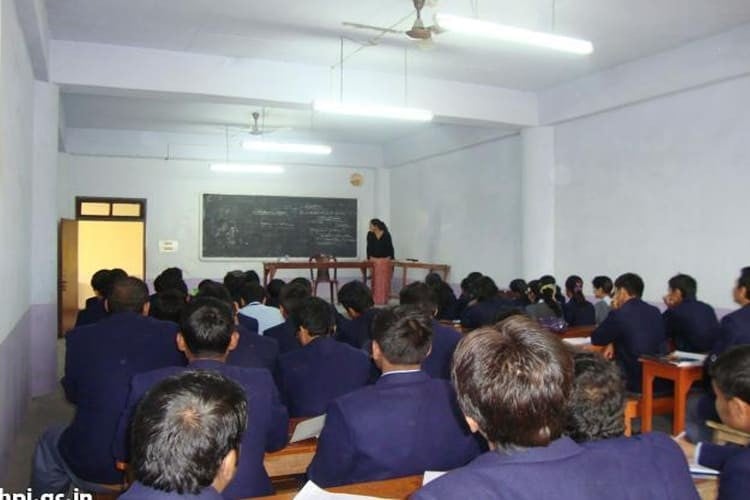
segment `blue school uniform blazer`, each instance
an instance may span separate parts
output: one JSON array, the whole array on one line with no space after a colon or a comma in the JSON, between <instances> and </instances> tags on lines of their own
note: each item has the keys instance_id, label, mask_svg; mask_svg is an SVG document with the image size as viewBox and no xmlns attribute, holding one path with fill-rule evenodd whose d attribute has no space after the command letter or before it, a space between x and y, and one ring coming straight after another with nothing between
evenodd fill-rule
<instances>
[{"instance_id":1,"label":"blue school uniform blazer","mask_svg":"<svg viewBox=\"0 0 750 500\"><path fill-rule=\"evenodd\" d=\"M426 470L445 470L461 466L477 456L480 451L478 440L470 433L458 408L453 390L447 381L432 378L422 371L385 373L374 385L361 388L332 402L327 409L325 425L319 439L316 453L308 469L308 478L323 487L384 479L422 473Z\"/></svg>"},{"instance_id":2,"label":"blue school uniform blazer","mask_svg":"<svg viewBox=\"0 0 750 500\"><path fill-rule=\"evenodd\" d=\"M167 492L159 490L146 486L139 482L135 482L130 486L126 492L118 497L118 500L222 500L222 496L212 487L205 488L199 493L194 495L190 494L180 494L176 492Z\"/></svg>"},{"instance_id":3,"label":"blue school uniform blazer","mask_svg":"<svg viewBox=\"0 0 750 500\"><path fill-rule=\"evenodd\" d=\"M436 320L432 320L432 333L433 331L431 350L429 354L422 364L422 369L433 378L450 379L450 374L452 357L457 345L461 338L461 334L453 328L442 324Z\"/></svg>"},{"instance_id":4,"label":"blue school uniform blazer","mask_svg":"<svg viewBox=\"0 0 750 500\"><path fill-rule=\"evenodd\" d=\"M108 314L104 305L104 300L97 297L91 297L86 300L84 309L78 311L75 324L74 326L77 327L95 323L106 317Z\"/></svg>"},{"instance_id":5,"label":"blue school uniform blazer","mask_svg":"<svg viewBox=\"0 0 750 500\"><path fill-rule=\"evenodd\" d=\"M666 353L666 338L664 324L660 311L655 307L637 298L632 298L626 302L618 309L612 310L604 321L596 328L591 337L592 344L601 346L614 342L615 358L624 373L627 389L633 392L641 392L642 380L642 366L638 359L642 355L662 355ZM654 391L659 392L669 390L670 384L666 381L657 378L654 384Z\"/></svg>"},{"instance_id":6,"label":"blue school uniform blazer","mask_svg":"<svg viewBox=\"0 0 750 500\"><path fill-rule=\"evenodd\" d=\"M505 300L500 297L494 297L475 304L466 308L461 315L461 322L462 326L468 329L474 329L496 323L496 318L498 314L505 310L514 308L510 302Z\"/></svg>"},{"instance_id":7,"label":"blue school uniform blazer","mask_svg":"<svg viewBox=\"0 0 750 500\"><path fill-rule=\"evenodd\" d=\"M255 368L264 368L269 370L273 375L276 372L279 355L279 349L278 342L274 339L259 335L256 331L248 330L241 323L236 326L239 336L238 346L228 354L227 361L228 364L236 366Z\"/></svg>"},{"instance_id":8,"label":"blue school uniform blazer","mask_svg":"<svg viewBox=\"0 0 750 500\"><path fill-rule=\"evenodd\" d=\"M371 361L363 351L337 341L330 337L316 338L301 348L284 354L279 360L279 387L291 417L311 417L325 413L327 405L333 400L367 384L370 374Z\"/></svg>"},{"instance_id":9,"label":"blue school uniform blazer","mask_svg":"<svg viewBox=\"0 0 750 500\"><path fill-rule=\"evenodd\" d=\"M590 302L586 301L580 303L573 300L570 300L562 306L563 308L565 321L570 326L579 326L596 325L596 312L594 306Z\"/></svg>"},{"instance_id":10,"label":"blue school uniform blazer","mask_svg":"<svg viewBox=\"0 0 750 500\"><path fill-rule=\"evenodd\" d=\"M466 466L451 472L429 483L410 497L415 500L460 499L485 500L535 500L544 499L567 500L695 500L699 498L692 481L684 455L670 437L660 433L651 433L631 438L617 438L579 444L564 436L544 447L536 447L507 452L493 451L485 453Z\"/></svg>"},{"instance_id":11,"label":"blue school uniform blazer","mask_svg":"<svg viewBox=\"0 0 750 500\"><path fill-rule=\"evenodd\" d=\"M730 445L718 445L710 443L702 443L698 460L700 464L720 471L718 500L746 500L750 495L750 448Z\"/></svg>"},{"instance_id":12,"label":"blue school uniform blazer","mask_svg":"<svg viewBox=\"0 0 750 500\"><path fill-rule=\"evenodd\" d=\"M372 308L367 310L359 316L353 319L349 319L341 318L337 323L337 332L335 337L338 341L346 343L357 349L369 349L368 344L372 341L371 328L372 322L374 317L377 313L377 309Z\"/></svg>"},{"instance_id":13,"label":"blue school uniform blazer","mask_svg":"<svg viewBox=\"0 0 750 500\"><path fill-rule=\"evenodd\" d=\"M121 411L126 402L130 381L133 375L162 367L185 364L186 360L175 344L178 326L174 323L127 312L110 315L97 323L73 329L66 336L66 350L65 373L62 383L67 399L76 406L75 416L60 438L59 451L74 474L87 481L102 483L116 483L122 480L122 473L116 470L111 448Z\"/></svg>"},{"instance_id":14,"label":"blue school uniform blazer","mask_svg":"<svg viewBox=\"0 0 750 500\"><path fill-rule=\"evenodd\" d=\"M273 338L277 341L279 349L279 353L283 354L300 348L301 346L297 337L297 328L293 321L288 317L285 322L265 330L263 337Z\"/></svg>"},{"instance_id":15,"label":"blue school uniform blazer","mask_svg":"<svg viewBox=\"0 0 750 500\"><path fill-rule=\"evenodd\" d=\"M695 300L685 300L676 306L666 310L663 314L667 337L674 339L677 349L690 352L707 352L712 348L718 333L718 321L714 309L708 304Z\"/></svg>"},{"instance_id":16,"label":"blue school uniform blazer","mask_svg":"<svg viewBox=\"0 0 750 500\"><path fill-rule=\"evenodd\" d=\"M186 367L169 367L137 375L132 380L129 396L118 423L117 436L112 446L117 460L128 461L127 442L128 428L138 402L149 389L166 378L190 370L209 370L217 372L238 383L245 390L248 406L248 416L247 429L242 438L237 474L223 493L224 498L238 498L268 495L273 493L272 485L263 465L264 452L282 448L286 445L288 436L288 417L287 410L281 403L277 389L269 372L264 369L239 367L212 360L195 360Z\"/></svg>"}]
</instances>

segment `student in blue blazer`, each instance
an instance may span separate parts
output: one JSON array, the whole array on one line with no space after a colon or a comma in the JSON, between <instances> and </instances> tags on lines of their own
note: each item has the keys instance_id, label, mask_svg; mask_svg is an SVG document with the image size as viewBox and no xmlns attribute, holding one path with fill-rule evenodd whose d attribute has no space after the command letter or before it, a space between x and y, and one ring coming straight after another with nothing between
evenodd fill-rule
<instances>
[{"instance_id":1,"label":"student in blue blazer","mask_svg":"<svg viewBox=\"0 0 750 500\"><path fill-rule=\"evenodd\" d=\"M320 436L316 453L308 469L308 479L324 487L424 473L425 470L445 470L463 465L480 453L479 443L470 433L460 415L453 390L447 381L432 378L420 369L420 365L429 351L432 334L430 318L417 308L400 306L394 309L383 309L376 318L373 327L373 357L383 373L375 385L364 387L335 400L328 406L325 425Z\"/></svg>"},{"instance_id":2,"label":"student in blue blazer","mask_svg":"<svg viewBox=\"0 0 750 500\"><path fill-rule=\"evenodd\" d=\"M607 439L581 444L562 436L566 418L566 405L574 376L571 355L562 341L531 319L516 314L494 327L481 328L464 337L456 350L452 372L460 406L470 428L486 437L491 449L463 467L448 473L424 486L411 497L416 500L437 499L495 499L532 500L552 498L559 500L627 500L697 500L698 496L690 476L686 460L673 440L664 434L650 432L639 439Z\"/></svg>"},{"instance_id":3,"label":"student in blue blazer","mask_svg":"<svg viewBox=\"0 0 750 500\"><path fill-rule=\"evenodd\" d=\"M668 308L663 314L667 337L673 339L677 349L690 352L708 352L713 347L718 331L718 321L713 307L697 299L697 281L687 274L679 274L672 277L668 283L668 292L664 297L664 302Z\"/></svg>"},{"instance_id":4,"label":"student in blue blazer","mask_svg":"<svg viewBox=\"0 0 750 500\"><path fill-rule=\"evenodd\" d=\"M32 483L35 493L65 493L72 480L74 486L85 487L88 483L120 484L123 476L116 468L111 452L111 442L114 437L120 412L126 402L130 380L133 375L161 367L185 364L185 358L175 345L176 324L148 317L148 289L144 282L134 276L116 280L105 304L111 315L96 323L73 329L66 336L65 375L61 382L67 398L75 407L75 416L69 426L53 426L40 438L36 453L40 458L33 463Z\"/></svg>"},{"instance_id":5,"label":"student in blue blazer","mask_svg":"<svg viewBox=\"0 0 750 500\"><path fill-rule=\"evenodd\" d=\"M323 414L330 401L365 385L369 379L371 362L368 355L363 351L332 339L333 320L329 303L317 297L309 297L302 303L295 316L295 321L298 326L298 335L302 348L284 354L279 360L279 387L291 417L310 417Z\"/></svg>"},{"instance_id":6,"label":"student in blue blazer","mask_svg":"<svg viewBox=\"0 0 750 500\"><path fill-rule=\"evenodd\" d=\"M568 326L587 326L596 324L596 314L594 306L585 297L583 293L583 282L582 278L576 275L570 275L565 282L565 291L568 301L563 304L564 317Z\"/></svg>"},{"instance_id":7,"label":"student in blue blazer","mask_svg":"<svg viewBox=\"0 0 750 500\"><path fill-rule=\"evenodd\" d=\"M129 397L119 422L117 436L113 445L114 453L119 461L129 461L125 438L128 426L136 406L149 389L167 377L189 370L207 370L217 372L238 383L244 390L248 404L247 432L243 436L238 465L238 473L223 493L226 498L237 498L267 495L274 492L263 465L264 452L282 448L287 442L288 419L287 410L281 403L279 395L270 373L264 369L239 367L226 364L227 354L237 346L239 340L236 332L231 308L225 303L213 298L197 298L190 302L184 312L181 331L177 336L177 347L184 352L189 362L187 367L169 367L133 376Z\"/></svg>"},{"instance_id":8,"label":"student in blue blazer","mask_svg":"<svg viewBox=\"0 0 750 500\"><path fill-rule=\"evenodd\" d=\"M450 379L450 368L452 356L461 337L460 333L452 327L444 325L435 319L436 312L438 308L434 292L427 284L420 282L413 282L401 289L399 296L401 305L418 307L425 311L431 317L432 337L431 349L422 364L422 370L434 378Z\"/></svg>"},{"instance_id":9,"label":"student in blue blazer","mask_svg":"<svg viewBox=\"0 0 750 500\"><path fill-rule=\"evenodd\" d=\"M180 498L200 500L222 500L220 492L225 490L235 476L240 449L241 438L246 429L248 407L243 389L230 379L211 371L190 371L168 378L156 384L140 403L134 417L132 437L133 451L131 466L135 481L120 498L124 500L170 500Z\"/></svg>"},{"instance_id":10,"label":"student in blue blazer","mask_svg":"<svg viewBox=\"0 0 750 500\"><path fill-rule=\"evenodd\" d=\"M300 348L301 346L297 337L297 326L294 322L293 317L299 307L304 300L311 295L310 288L299 282L292 281L284 286L280 293L280 310L286 321L264 331L264 337L275 339L278 343L280 355Z\"/></svg>"},{"instance_id":11,"label":"student in blue blazer","mask_svg":"<svg viewBox=\"0 0 750 500\"><path fill-rule=\"evenodd\" d=\"M483 326L494 324L498 316L503 312L513 308L513 304L498 295L499 291L494 281L488 276L482 276L474 283L472 292L476 302L468 306L463 312L460 318L462 327L469 329L474 329Z\"/></svg>"},{"instance_id":12,"label":"student in blue blazer","mask_svg":"<svg viewBox=\"0 0 750 500\"><path fill-rule=\"evenodd\" d=\"M378 309L372 308L374 304L371 291L362 281L351 281L341 287L337 295L338 301L345 310L349 319L343 318L337 322L336 340L346 343L355 348L368 350L372 339L371 334L372 321Z\"/></svg>"},{"instance_id":13,"label":"student in blue blazer","mask_svg":"<svg viewBox=\"0 0 750 500\"><path fill-rule=\"evenodd\" d=\"M750 433L750 345L743 345L732 348L720 355L711 368L712 382L716 396L716 409L721 421L729 427ZM719 484L719 500L745 500L750 493L750 450L747 446L719 445L708 442L701 442L696 446L683 439L680 443L688 459L692 459L701 465L720 471Z\"/></svg>"},{"instance_id":14,"label":"student in blue blazer","mask_svg":"<svg viewBox=\"0 0 750 500\"><path fill-rule=\"evenodd\" d=\"M642 378L642 368L638 358L643 355L662 355L666 353L666 337L663 319L658 308L648 304L641 299L644 288L643 280L635 273L625 273L615 280L615 296L613 302L613 309L602 323L596 328L591 337L592 345L603 346L614 343L615 359L625 374L627 389L632 392L641 392ZM658 378L654 384L654 392L666 392L671 390L671 383Z\"/></svg>"}]
</instances>

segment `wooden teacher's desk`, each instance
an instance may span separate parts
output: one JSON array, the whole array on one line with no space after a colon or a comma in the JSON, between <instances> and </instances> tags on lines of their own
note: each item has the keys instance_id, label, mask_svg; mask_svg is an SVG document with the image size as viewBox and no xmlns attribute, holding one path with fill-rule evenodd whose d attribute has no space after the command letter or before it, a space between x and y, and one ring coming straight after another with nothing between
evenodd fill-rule
<instances>
[{"instance_id":1,"label":"wooden teacher's desk","mask_svg":"<svg viewBox=\"0 0 750 500\"><path fill-rule=\"evenodd\" d=\"M656 359L641 357L640 361L642 365L641 431L648 432L652 430L653 404L654 400L653 391L653 382L656 377L672 380L674 385L673 434L676 435L685 430L685 419L687 395L693 383L702 379L703 366L679 366L669 362Z\"/></svg>"},{"instance_id":2,"label":"wooden teacher's desk","mask_svg":"<svg viewBox=\"0 0 750 500\"><path fill-rule=\"evenodd\" d=\"M366 282L368 269L372 269L373 265L370 261L338 261L320 262L298 261L289 261L285 262L263 262L263 281L264 287L267 286L269 281L273 279L278 269L303 269L307 270L316 269L359 269L362 273L362 280Z\"/></svg>"},{"instance_id":3,"label":"wooden teacher's desk","mask_svg":"<svg viewBox=\"0 0 750 500\"><path fill-rule=\"evenodd\" d=\"M405 499L422 486L423 475L414 475L400 478L360 483L343 486L328 488L326 490L333 493L338 493L371 496L390 499ZM298 492L289 492L270 496L261 497L257 500L292 500Z\"/></svg>"}]
</instances>

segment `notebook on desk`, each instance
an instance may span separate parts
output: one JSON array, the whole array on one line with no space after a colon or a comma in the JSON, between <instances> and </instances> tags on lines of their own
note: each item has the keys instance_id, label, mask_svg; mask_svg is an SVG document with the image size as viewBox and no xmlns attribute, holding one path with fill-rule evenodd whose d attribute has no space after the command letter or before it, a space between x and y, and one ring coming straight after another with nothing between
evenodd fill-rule
<instances>
[{"instance_id":1,"label":"notebook on desk","mask_svg":"<svg viewBox=\"0 0 750 500\"><path fill-rule=\"evenodd\" d=\"M703 366L706 356L705 354L676 350L664 356L642 355L643 358L661 362L665 362L680 367L698 367Z\"/></svg>"}]
</instances>

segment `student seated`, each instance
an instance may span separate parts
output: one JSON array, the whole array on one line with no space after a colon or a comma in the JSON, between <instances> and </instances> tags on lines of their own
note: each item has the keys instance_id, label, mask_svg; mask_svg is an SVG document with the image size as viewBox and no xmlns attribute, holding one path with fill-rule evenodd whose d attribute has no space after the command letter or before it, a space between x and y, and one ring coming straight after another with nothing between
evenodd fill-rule
<instances>
[{"instance_id":1,"label":"student seated","mask_svg":"<svg viewBox=\"0 0 750 500\"><path fill-rule=\"evenodd\" d=\"M239 311L240 318L245 316L256 319L258 326L258 334L263 335L266 330L284 322L284 318L278 308L266 305L266 293L260 283L252 281L245 283L240 290L240 296L243 306Z\"/></svg>"},{"instance_id":2,"label":"student seated","mask_svg":"<svg viewBox=\"0 0 750 500\"><path fill-rule=\"evenodd\" d=\"M509 284L509 297L513 307L519 309L523 309L530 304L528 296L528 285L524 279L514 279Z\"/></svg>"},{"instance_id":3,"label":"student seated","mask_svg":"<svg viewBox=\"0 0 750 500\"><path fill-rule=\"evenodd\" d=\"M677 349L690 352L707 352L712 348L715 341L718 329L718 321L714 309L709 305L696 299L697 283L690 275L679 274L672 277L668 283L668 292L664 297L664 302L668 308L663 315L667 337L673 339Z\"/></svg>"},{"instance_id":4,"label":"student seated","mask_svg":"<svg viewBox=\"0 0 750 500\"><path fill-rule=\"evenodd\" d=\"M671 438L661 433L649 433L636 440L624 439L606 439L580 444L562 435L565 427L567 402L573 381L573 361L561 339L549 333L533 320L514 315L497 326L479 329L464 337L456 350L452 372L460 406L471 429L482 434L490 444L490 450L468 464L429 483L412 495L411 499L491 499L623 500L628 499L651 500L697 500L698 496L689 474L686 461Z\"/></svg>"},{"instance_id":5,"label":"student seated","mask_svg":"<svg viewBox=\"0 0 750 500\"><path fill-rule=\"evenodd\" d=\"M606 276L597 276L592 280L592 284L594 291L594 295L597 300L594 304L595 312L595 320L597 325L601 324L610 312L611 307L613 284L610 278Z\"/></svg>"},{"instance_id":6,"label":"student seated","mask_svg":"<svg viewBox=\"0 0 750 500\"><path fill-rule=\"evenodd\" d=\"M530 296L536 298L535 302L526 307L526 312L531 318L535 319L547 327L557 330L562 329L565 325L564 315L562 306L556 295L557 289L554 278L550 276L545 276L535 282L531 282L530 285L532 292Z\"/></svg>"},{"instance_id":7,"label":"student seated","mask_svg":"<svg viewBox=\"0 0 750 500\"><path fill-rule=\"evenodd\" d=\"M75 406L75 414L70 425L51 426L39 440L33 464L32 487L37 497L42 493L65 493L71 483L83 490L98 491L102 488L96 484L122 484L122 474L115 467L111 447L121 412L127 399L130 381L133 375L163 367L185 365L184 355L175 347L176 324L148 317L149 297L146 284L138 278L128 277L116 280L105 303L109 316L97 323L76 328L66 334L65 374L61 382L68 401Z\"/></svg>"},{"instance_id":8,"label":"student seated","mask_svg":"<svg viewBox=\"0 0 750 500\"><path fill-rule=\"evenodd\" d=\"M465 309L461 317L461 326L470 330L483 326L493 324L497 315L504 310L510 308L510 304L498 295L499 290L493 280L487 276L481 276L474 284L472 292L476 302Z\"/></svg>"},{"instance_id":9,"label":"student seated","mask_svg":"<svg viewBox=\"0 0 750 500\"><path fill-rule=\"evenodd\" d=\"M618 277L615 282L615 295L613 303L614 307L603 323L596 328L591 337L591 344L603 347L613 342L615 353L615 359L625 375L627 391L641 393L642 375L642 367L638 357L645 355L666 355L666 338L662 316L657 308L644 302L641 298L645 285L638 275L628 272ZM671 390L671 383L662 379L656 379L654 383L654 392L663 393Z\"/></svg>"},{"instance_id":10,"label":"student seated","mask_svg":"<svg viewBox=\"0 0 750 500\"><path fill-rule=\"evenodd\" d=\"M239 367L226 364L227 354L237 346L238 340L231 308L227 304L216 299L199 297L190 302L185 309L177 339L177 346L189 360L187 367L170 367L139 374L133 377L127 403L123 408L113 447L117 460L129 462L125 438L129 423L138 403L151 388L170 376L193 370L217 372L240 385L248 402L247 431L243 438L237 465L237 474L224 493L225 498L237 498L267 495L274 492L263 465L264 452L282 448L287 442L288 419L287 410L281 403L279 394L270 373L264 369Z\"/></svg>"},{"instance_id":11,"label":"student seated","mask_svg":"<svg viewBox=\"0 0 750 500\"><path fill-rule=\"evenodd\" d=\"M131 468L135 481L119 499L126 500L165 500L179 498L222 500L221 494L236 474L241 439L246 430L248 408L244 391L234 382L219 374L206 371L193 371L167 378L159 383L144 397L135 413L131 436L133 450Z\"/></svg>"},{"instance_id":12,"label":"student seated","mask_svg":"<svg viewBox=\"0 0 750 500\"><path fill-rule=\"evenodd\" d=\"M575 351L573 355L574 363L574 380L572 390L567 403L567 419L564 433L578 443L624 436L625 431L624 412L626 402L625 385L618 366L597 353L585 351Z\"/></svg>"},{"instance_id":13,"label":"student seated","mask_svg":"<svg viewBox=\"0 0 750 500\"><path fill-rule=\"evenodd\" d=\"M471 304L472 306L476 299L473 294L475 282L484 275L476 271L468 274L460 283L461 292L457 300L455 307L455 314L456 318L461 318L465 309Z\"/></svg>"},{"instance_id":14,"label":"student seated","mask_svg":"<svg viewBox=\"0 0 750 500\"><path fill-rule=\"evenodd\" d=\"M266 292L267 296L266 305L272 307L279 308L280 304L279 300L281 291L285 284L283 280L276 278L269 281L266 287Z\"/></svg>"},{"instance_id":15,"label":"student seated","mask_svg":"<svg viewBox=\"0 0 750 500\"><path fill-rule=\"evenodd\" d=\"M716 398L716 409L722 423L732 428L750 433L750 344L732 348L719 356L711 368L712 382ZM719 445L708 442L701 442L696 446L681 438L680 444L689 460L693 460L699 464L720 471L719 484L719 500L746 500L750 491L750 448L731 445Z\"/></svg>"},{"instance_id":16,"label":"student seated","mask_svg":"<svg viewBox=\"0 0 750 500\"><path fill-rule=\"evenodd\" d=\"M179 289L170 289L158 293L151 297L150 301L149 316L159 320L170 321L174 323L179 323L182 310L185 306L188 297Z\"/></svg>"},{"instance_id":17,"label":"student seated","mask_svg":"<svg viewBox=\"0 0 750 500\"><path fill-rule=\"evenodd\" d=\"M95 323L107 315L104 304L108 292L112 284L112 276L110 270L106 269L101 269L93 274L90 283L91 287L94 292L94 296L87 299L85 304L85 308L78 311L75 324L75 327Z\"/></svg>"},{"instance_id":18,"label":"student seated","mask_svg":"<svg viewBox=\"0 0 750 500\"><path fill-rule=\"evenodd\" d=\"M428 470L445 470L465 464L479 453L479 445L460 417L453 390L447 381L431 378L419 368L429 351L432 334L430 319L419 309L400 306L380 311L374 322L372 347L374 359L383 373L375 385L367 386L334 400L327 408L325 424L319 439L316 453L307 471L309 479L319 485L325 487L418 474Z\"/></svg>"},{"instance_id":19,"label":"student seated","mask_svg":"<svg viewBox=\"0 0 750 500\"><path fill-rule=\"evenodd\" d=\"M456 312L456 297L454 292L450 285L444 281L438 273L429 273L425 278L425 283L433 292L437 299L437 308L436 318L439 320L452 320L457 319Z\"/></svg>"},{"instance_id":20,"label":"student seated","mask_svg":"<svg viewBox=\"0 0 750 500\"><path fill-rule=\"evenodd\" d=\"M704 384L706 384L706 392L693 395L688 398L686 430L688 438L693 442L710 440L712 432L705 424L705 420L717 420L718 416L715 408L715 399L710 381L711 368L713 364L721 354L734 346L750 344L750 266L742 269L733 291L735 302L741 307L722 318L717 336L713 346L704 364Z\"/></svg>"},{"instance_id":21,"label":"student seated","mask_svg":"<svg viewBox=\"0 0 750 500\"><path fill-rule=\"evenodd\" d=\"M297 327L293 320L294 315L305 299L311 296L311 288L302 282L293 280L283 287L280 296L280 310L286 321L276 326L265 330L264 337L273 338L278 342L280 354L284 354L297 349L301 347L296 335Z\"/></svg>"},{"instance_id":22,"label":"student seated","mask_svg":"<svg viewBox=\"0 0 750 500\"><path fill-rule=\"evenodd\" d=\"M333 339L333 321L329 303L317 297L309 297L303 301L295 316L295 322L298 326L298 337L302 348L283 354L279 361L279 387L291 417L310 417L324 414L329 402L366 384L370 375L370 359L365 352Z\"/></svg>"},{"instance_id":23,"label":"student seated","mask_svg":"<svg viewBox=\"0 0 750 500\"><path fill-rule=\"evenodd\" d=\"M573 275L566 279L565 286L565 292L568 300L563 307L565 320L568 326L577 326L596 325L594 307L585 297L583 293L583 281L579 276Z\"/></svg>"},{"instance_id":24,"label":"student seated","mask_svg":"<svg viewBox=\"0 0 750 500\"><path fill-rule=\"evenodd\" d=\"M177 290L188 296L188 289L183 277L183 271L177 267L170 267L161 272L154 280L153 284L155 293L150 296L150 302L152 309L157 294L172 290Z\"/></svg>"},{"instance_id":25,"label":"student seated","mask_svg":"<svg viewBox=\"0 0 750 500\"><path fill-rule=\"evenodd\" d=\"M345 310L350 319L343 319L338 322L337 326L336 339L358 349L368 349L372 339L371 332L371 323L378 310L373 308L374 303L370 289L360 281L351 281L342 286L339 290L337 295L338 301Z\"/></svg>"},{"instance_id":26,"label":"student seated","mask_svg":"<svg viewBox=\"0 0 750 500\"><path fill-rule=\"evenodd\" d=\"M400 305L417 307L421 309L431 318L432 336L431 350L420 367L433 378L450 379L450 368L452 357L461 335L456 329L442 324L434 318L437 310L437 306L434 293L425 283L414 282L402 288L399 294Z\"/></svg>"}]
</instances>

